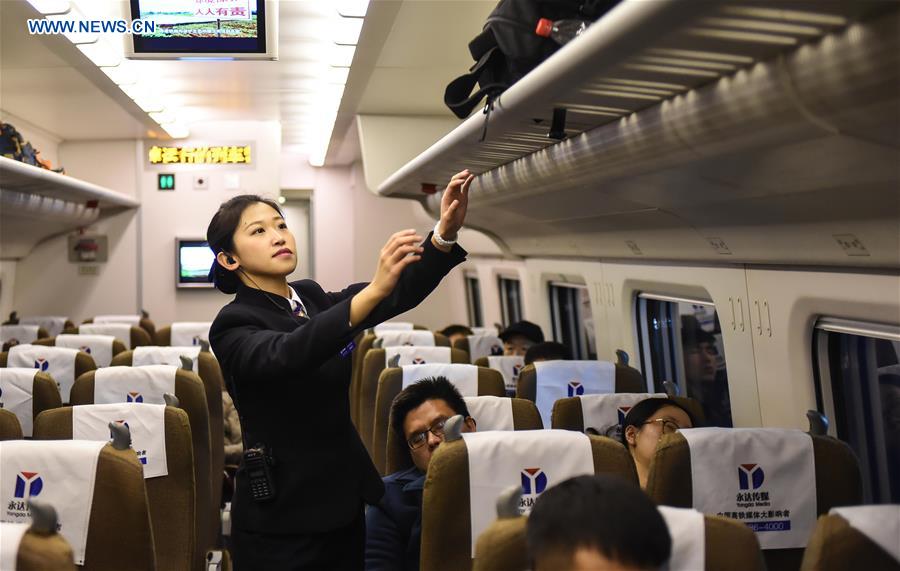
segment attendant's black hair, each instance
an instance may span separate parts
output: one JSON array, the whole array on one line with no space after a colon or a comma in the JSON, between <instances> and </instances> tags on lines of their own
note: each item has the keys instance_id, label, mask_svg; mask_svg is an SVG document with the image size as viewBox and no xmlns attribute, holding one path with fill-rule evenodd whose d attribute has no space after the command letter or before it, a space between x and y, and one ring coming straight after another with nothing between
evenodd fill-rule
<instances>
[{"instance_id":1,"label":"attendant's black hair","mask_svg":"<svg viewBox=\"0 0 900 571\"><path fill-rule=\"evenodd\" d=\"M454 413L466 417L470 416L464 399L456 388L446 377L437 376L420 380L410 385L399 393L394 399L391 406L390 419L395 434L401 442L405 442L406 438L404 432L403 425L408 413L428 400L444 400Z\"/></svg>"},{"instance_id":2,"label":"attendant's black hair","mask_svg":"<svg viewBox=\"0 0 900 571\"><path fill-rule=\"evenodd\" d=\"M571 355L568 347L560 343L551 341L535 344L528 349L524 357L524 364L528 365L539 359L546 360L571 360Z\"/></svg>"},{"instance_id":3,"label":"attendant's black hair","mask_svg":"<svg viewBox=\"0 0 900 571\"><path fill-rule=\"evenodd\" d=\"M238 227L242 215L245 209L255 203L265 203L283 216L281 209L276 201L256 195L246 194L236 196L221 204L218 210L211 220L207 230L207 241L214 255L223 252L230 255L234 253L234 235ZM236 272L228 270L214 260L209 273L208 280L214 283L215 287L226 294L234 294L241 282Z\"/></svg>"},{"instance_id":4,"label":"attendant's black hair","mask_svg":"<svg viewBox=\"0 0 900 571\"><path fill-rule=\"evenodd\" d=\"M662 408L666 406L674 406L684 411L689 418L693 427L698 427L698 423L693 414L678 402L670 398L656 397L652 397L639 402L628 411L621 427L621 435L622 443L628 448L628 443L625 436L626 427L634 425L639 429L649 420Z\"/></svg>"},{"instance_id":5,"label":"attendant's black hair","mask_svg":"<svg viewBox=\"0 0 900 571\"><path fill-rule=\"evenodd\" d=\"M579 548L594 549L611 561L643 569L658 569L668 561L671 551L671 539L666 523L652 501L633 483L615 475L595 475L570 478L547 490L537 499L526 524L526 540L532 565L548 558L558 565L571 565L571 559Z\"/></svg>"}]
</instances>

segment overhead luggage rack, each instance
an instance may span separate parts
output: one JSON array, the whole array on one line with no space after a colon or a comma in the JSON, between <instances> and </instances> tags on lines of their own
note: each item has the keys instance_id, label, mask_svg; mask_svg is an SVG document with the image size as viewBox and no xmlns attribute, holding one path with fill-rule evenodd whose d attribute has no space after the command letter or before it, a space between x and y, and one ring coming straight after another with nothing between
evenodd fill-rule
<instances>
[{"instance_id":1,"label":"overhead luggage rack","mask_svg":"<svg viewBox=\"0 0 900 571\"><path fill-rule=\"evenodd\" d=\"M108 215L140 206L138 201L124 194L85 181L0 156L0 243L0 259L11 260L23 258L40 242L49 237L85 227Z\"/></svg>"},{"instance_id":2,"label":"overhead luggage rack","mask_svg":"<svg viewBox=\"0 0 900 571\"><path fill-rule=\"evenodd\" d=\"M554 109L566 109L565 135L568 140L618 120L640 121L640 111L658 105L765 61L771 60L846 27L877 12L897 8L894 3L815 0L786 3L750 1L719 2L671 0L626 0L497 98L485 127L485 114L477 112L382 183L376 191L381 195L422 199L425 185L442 185L454 173L466 167L481 174L562 142L549 136ZM472 188L476 192L489 181L479 180ZM488 136L481 140L485 128Z\"/></svg>"}]
</instances>

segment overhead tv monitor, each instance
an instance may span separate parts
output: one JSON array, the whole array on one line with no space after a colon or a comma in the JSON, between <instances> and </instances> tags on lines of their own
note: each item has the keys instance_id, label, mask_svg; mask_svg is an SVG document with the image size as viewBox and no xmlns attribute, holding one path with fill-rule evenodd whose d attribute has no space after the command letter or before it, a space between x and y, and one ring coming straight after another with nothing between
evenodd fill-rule
<instances>
[{"instance_id":1,"label":"overhead tv monitor","mask_svg":"<svg viewBox=\"0 0 900 571\"><path fill-rule=\"evenodd\" d=\"M190 239L176 238L176 288L210 288L214 287L212 283L208 281L208 275L212 264L215 257L206 241L201 239Z\"/></svg>"},{"instance_id":2,"label":"overhead tv monitor","mask_svg":"<svg viewBox=\"0 0 900 571\"><path fill-rule=\"evenodd\" d=\"M126 42L128 58L138 59L277 59L278 17L278 7L276 0L130 0L132 18L152 22L155 29L141 34L131 34L132 41Z\"/></svg>"}]
</instances>

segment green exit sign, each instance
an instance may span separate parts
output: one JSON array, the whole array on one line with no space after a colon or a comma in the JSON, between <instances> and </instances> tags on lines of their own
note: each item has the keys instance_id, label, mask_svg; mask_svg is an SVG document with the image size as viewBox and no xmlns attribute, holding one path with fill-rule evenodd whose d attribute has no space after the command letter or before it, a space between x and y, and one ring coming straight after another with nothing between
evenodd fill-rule
<instances>
[{"instance_id":1,"label":"green exit sign","mask_svg":"<svg viewBox=\"0 0 900 571\"><path fill-rule=\"evenodd\" d=\"M171 191L175 189L175 178L174 174L158 174L158 190L163 191Z\"/></svg>"}]
</instances>

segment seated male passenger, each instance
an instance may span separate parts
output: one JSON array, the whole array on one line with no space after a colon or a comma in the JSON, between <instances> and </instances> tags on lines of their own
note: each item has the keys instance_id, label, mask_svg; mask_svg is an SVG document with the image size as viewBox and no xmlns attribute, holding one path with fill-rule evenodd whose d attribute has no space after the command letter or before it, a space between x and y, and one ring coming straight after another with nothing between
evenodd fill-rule
<instances>
[{"instance_id":1,"label":"seated male passenger","mask_svg":"<svg viewBox=\"0 0 900 571\"><path fill-rule=\"evenodd\" d=\"M551 341L547 342L539 343L530 347L526 352L524 358L524 364L527 365L540 361L561 360L571 360L571 355L569 349L564 345L560 343Z\"/></svg>"},{"instance_id":2,"label":"seated male passenger","mask_svg":"<svg viewBox=\"0 0 900 571\"><path fill-rule=\"evenodd\" d=\"M572 478L548 489L536 501L526 525L526 540L533 571L659 571L667 563L671 552L671 539L667 526L652 501L633 484L617 476L597 475Z\"/></svg>"},{"instance_id":3,"label":"seated male passenger","mask_svg":"<svg viewBox=\"0 0 900 571\"><path fill-rule=\"evenodd\" d=\"M656 447L663 434L671 434L683 428L693 428L696 424L691 414L674 400L667 398L648 398L634 405L626 414L622 427L622 435L623 443L629 451L635 464L641 488L646 488L650 465L655 453Z\"/></svg>"},{"instance_id":4,"label":"seated male passenger","mask_svg":"<svg viewBox=\"0 0 900 571\"><path fill-rule=\"evenodd\" d=\"M692 315L681 316L682 323L681 332L685 373L688 395L701 403L707 423L711 426L732 427L730 400L725 369L719 370L718 365L719 352L716 346L715 336L702 328L696 317Z\"/></svg>"},{"instance_id":5,"label":"seated male passenger","mask_svg":"<svg viewBox=\"0 0 900 571\"><path fill-rule=\"evenodd\" d=\"M439 332L449 339L451 347L453 346L456 340L466 339L469 336L473 334L472 330L466 326L457 324L453 324L446 327Z\"/></svg>"},{"instance_id":6,"label":"seated male passenger","mask_svg":"<svg viewBox=\"0 0 900 571\"><path fill-rule=\"evenodd\" d=\"M443 430L445 421L456 415L462 415L465 419L462 432L476 431L476 421L470 417L465 401L454 385L441 376L421 380L404 389L393 401L390 416L394 432L393 437L399 439L409 450L414 467L384 477L385 493L379 504L369 507L366 513L366 543L365 558L367 571L414 571L419 569L422 498L425 475L432 454L443 441Z\"/></svg>"},{"instance_id":7,"label":"seated male passenger","mask_svg":"<svg viewBox=\"0 0 900 571\"><path fill-rule=\"evenodd\" d=\"M536 344L544 342L544 336L541 328L537 325L531 322L523 320L512 324L500 333L499 337L504 343L504 356L524 356L530 347Z\"/></svg>"}]
</instances>

